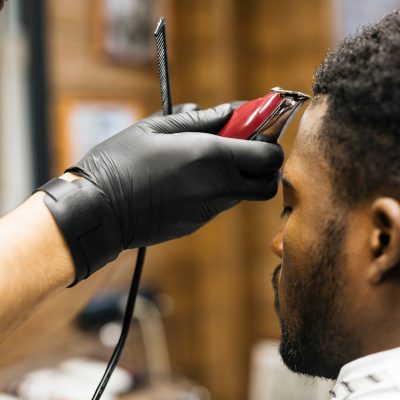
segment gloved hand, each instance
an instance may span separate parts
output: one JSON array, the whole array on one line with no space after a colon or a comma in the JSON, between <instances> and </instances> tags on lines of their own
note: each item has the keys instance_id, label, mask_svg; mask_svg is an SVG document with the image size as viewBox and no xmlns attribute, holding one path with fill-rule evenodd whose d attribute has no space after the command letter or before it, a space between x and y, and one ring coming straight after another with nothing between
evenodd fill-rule
<instances>
[{"instance_id":1,"label":"gloved hand","mask_svg":"<svg viewBox=\"0 0 400 400\"><path fill-rule=\"evenodd\" d=\"M102 203L101 210L96 212L103 219L98 221L104 228L101 233L96 233L94 240L91 233L85 233L85 257L75 257L74 253L80 249L74 246L72 252L76 264L86 257L89 265L78 269L86 269L80 275L86 277L115 257L123 249L147 246L192 233L216 215L243 200L264 200L273 197L277 190L277 172L283 161L283 154L280 145L223 138L209 133L217 133L230 117L232 109L228 104L216 108L147 119L136 124L98 145L88 152L80 162L67 170L87 179L83 189L92 193L86 200L85 196L62 208L62 214L71 214L70 224L78 224L76 215L68 207L82 207L81 213L86 219L96 205ZM71 230L61 228L63 232Z\"/></svg>"},{"instance_id":2,"label":"gloved hand","mask_svg":"<svg viewBox=\"0 0 400 400\"><path fill-rule=\"evenodd\" d=\"M173 114L188 112L195 111L199 111L200 109L199 105L195 103L182 103L173 106L172 113ZM235 110L247 101L233 101L225 104L229 104L233 110ZM161 116L163 115L161 110L151 114L150 117Z\"/></svg>"},{"instance_id":3,"label":"gloved hand","mask_svg":"<svg viewBox=\"0 0 400 400\"><path fill-rule=\"evenodd\" d=\"M180 104L174 105L172 109L172 114L182 113L184 112L199 111L200 107L195 103L182 103ZM153 113L148 117L152 117L163 116L163 114L161 110L157 110L159 111Z\"/></svg>"}]
</instances>

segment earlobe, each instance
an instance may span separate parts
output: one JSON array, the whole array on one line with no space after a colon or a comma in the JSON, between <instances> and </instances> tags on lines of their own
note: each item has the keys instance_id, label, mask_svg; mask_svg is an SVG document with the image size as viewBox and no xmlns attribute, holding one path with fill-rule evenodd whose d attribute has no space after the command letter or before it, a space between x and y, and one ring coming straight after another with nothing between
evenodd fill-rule
<instances>
[{"instance_id":1,"label":"earlobe","mask_svg":"<svg viewBox=\"0 0 400 400\"><path fill-rule=\"evenodd\" d=\"M372 210L373 228L370 239L370 243L373 259L368 271L368 278L372 284L381 282L385 275L399 265L400 261L400 205L394 198L380 198L375 200L372 206Z\"/></svg>"}]
</instances>

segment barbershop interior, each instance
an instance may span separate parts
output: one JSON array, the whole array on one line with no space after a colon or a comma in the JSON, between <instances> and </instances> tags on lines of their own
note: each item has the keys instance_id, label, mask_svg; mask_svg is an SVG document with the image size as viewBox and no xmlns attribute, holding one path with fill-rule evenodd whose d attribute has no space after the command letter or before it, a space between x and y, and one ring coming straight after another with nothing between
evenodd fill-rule
<instances>
[{"instance_id":1,"label":"barbershop interior","mask_svg":"<svg viewBox=\"0 0 400 400\"><path fill-rule=\"evenodd\" d=\"M140 120L162 110L155 30L162 16L164 23L171 104L196 103L201 110L231 101L246 101L264 97L274 86L311 95L313 73L331 47L346 35L400 7L398 0L76 0L6 0L0 18L0 214L4 215L28 198L34 190L81 159L89 149ZM328 399L332 381L298 376L285 367L279 356L280 326L274 308L274 293L271 283L272 273L281 260L271 251L271 242L281 223L282 195L280 187L277 196L268 201L244 201L219 215L195 233L151 246L147 250L134 311L122 354L101 398L111 400L255 400ZM29 318L0 342L0 399L51 400L80 400L92 398L119 340L138 250L124 250L110 265L73 287L67 288L48 301ZM304 107L301 107L280 142L286 154L290 152Z\"/></svg>"}]
</instances>

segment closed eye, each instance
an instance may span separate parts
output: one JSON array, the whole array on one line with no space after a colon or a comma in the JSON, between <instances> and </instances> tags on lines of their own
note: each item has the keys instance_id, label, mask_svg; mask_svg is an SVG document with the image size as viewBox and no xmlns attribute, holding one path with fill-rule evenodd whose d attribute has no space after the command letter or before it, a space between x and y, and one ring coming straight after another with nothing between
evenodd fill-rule
<instances>
[{"instance_id":1,"label":"closed eye","mask_svg":"<svg viewBox=\"0 0 400 400\"><path fill-rule=\"evenodd\" d=\"M283 219L289 216L292 211L292 207L286 206L285 206L280 216L281 219Z\"/></svg>"}]
</instances>

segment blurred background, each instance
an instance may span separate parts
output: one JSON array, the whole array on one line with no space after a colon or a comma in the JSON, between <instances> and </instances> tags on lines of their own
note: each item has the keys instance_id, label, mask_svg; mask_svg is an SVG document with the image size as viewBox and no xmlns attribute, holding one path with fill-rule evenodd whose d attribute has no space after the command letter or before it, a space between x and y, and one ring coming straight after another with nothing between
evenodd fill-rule
<instances>
[{"instance_id":1,"label":"blurred background","mask_svg":"<svg viewBox=\"0 0 400 400\"><path fill-rule=\"evenodd\" d=\"M0 17L0 212L4 214L25 199L31 191L75 162L93 145L161 108L153 32L159 16L166 16L172 98L173 103L193 102L206 107L233 100L260 98L273 86L310 93L313 73L329 49L346 34L354 32L359 25L374 21L393 9L400 8L400 0L116 0L8 0ZM242 399L259 400L328 398L329 382L308 382L290 375L280 364L275 350L280 328L273 310L273 296L270 284L271 274L278 260L270 251L270 242L280 223L281 194L267 203L244 203L225 213L191 236L150 248L145 266L140 299L130 339L121 362L125 399ZM45 392L53 379L60 389L59 371L69 369L81 375L102 365L87 367L88 360L107 361L119 329L124 301L135 259L135 251L129 251L91 279L55 298L0 345L0 389L22 398L53 399ZM299 113L281 142L287 154L290 150L300 117ZM81 399L83 390L74 394L61 389L65 399ZM34 377L32 370L50 373ZM43 393L28 391L43 386Z\"/></svg>"}]
</instances>

